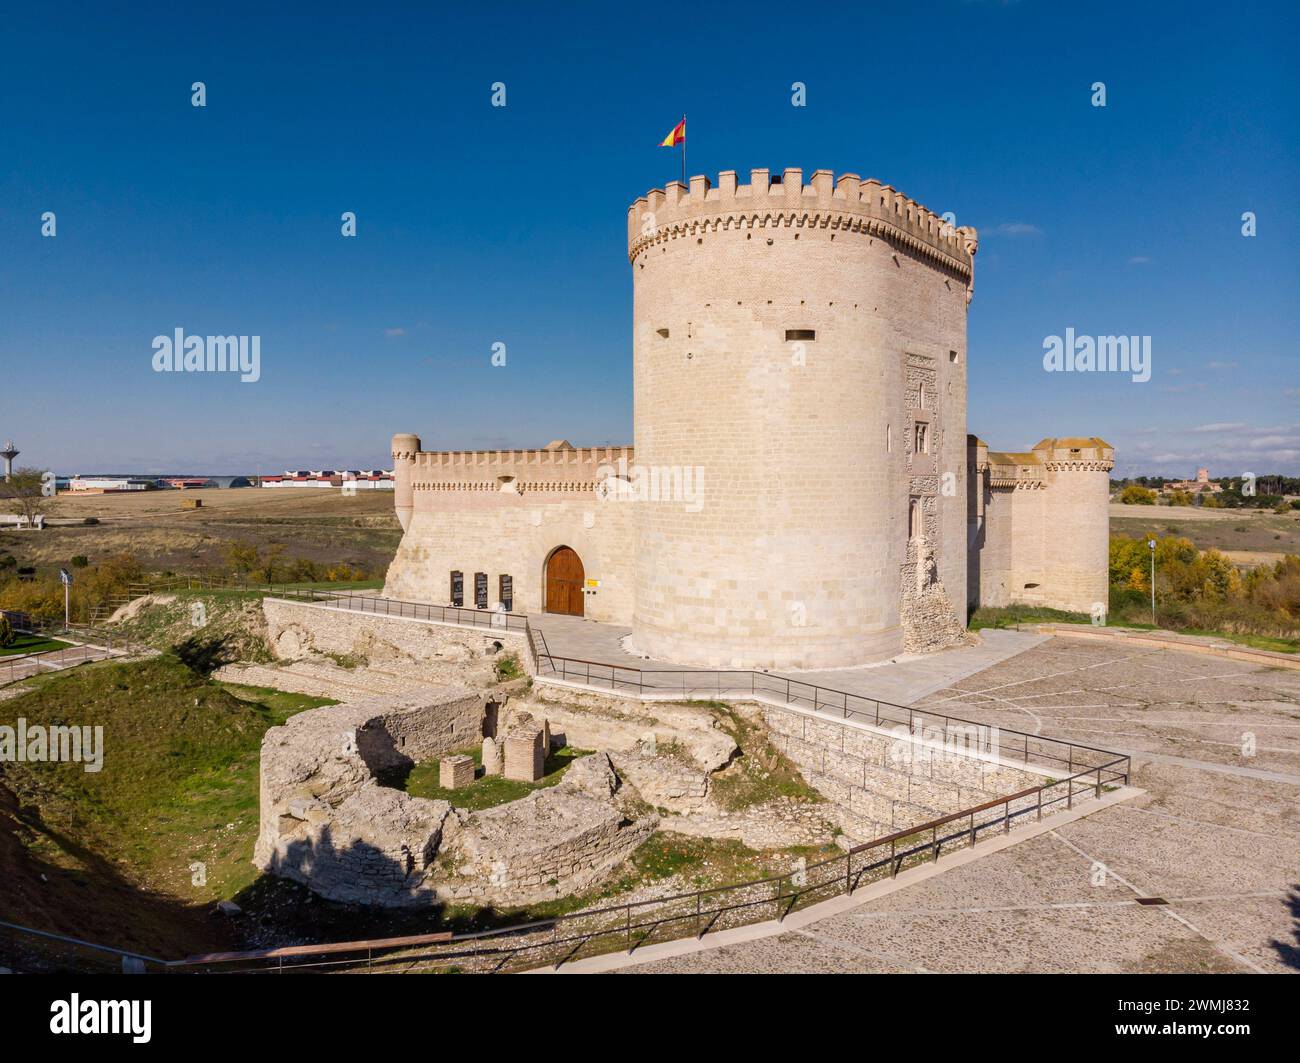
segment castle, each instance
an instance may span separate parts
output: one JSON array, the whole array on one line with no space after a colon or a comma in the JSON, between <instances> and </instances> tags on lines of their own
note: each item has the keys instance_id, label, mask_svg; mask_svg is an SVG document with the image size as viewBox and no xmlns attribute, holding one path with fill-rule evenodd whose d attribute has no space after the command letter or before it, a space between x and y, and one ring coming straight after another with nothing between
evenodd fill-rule
<instances>
[{"instance_id":1,"label":"castle","mask_svg":"<svg viewBox=\"0 0 1300 1063\"><path fill-rule=\"evenodd\" d=\"M995 453L967 431L966 321L978 241L974 228L956 228L887 185L819 169L806 185L798 168L775 175L759 168L743 186L734 171L669 184L636 200L628 211L628 253L633 275L634 447L576 448L561 439L539 450L425 452L414 434L393 437L396 513L405 532L384 589L390 597L513 611L567 613L632 628L627 648L648 658L701 667L817 669L856 665L963 642L968 607L1023 602L1089 612L1107 602L1108 483L1115 452L1097 438L1045 439L1027 453Z\"/></svg>"}]
</instances>

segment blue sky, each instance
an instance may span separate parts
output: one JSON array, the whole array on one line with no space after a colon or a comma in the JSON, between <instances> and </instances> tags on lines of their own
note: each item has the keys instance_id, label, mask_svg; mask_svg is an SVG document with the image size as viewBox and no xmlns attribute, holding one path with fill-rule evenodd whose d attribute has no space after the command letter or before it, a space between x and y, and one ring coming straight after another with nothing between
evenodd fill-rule
<instances>
[{"instance_id":1,"label":"blue sky","mask_svg":"<svg viewBox=\"0 0 1300 1063\"><path fill-rule=\"evenodd\" d=\"M1300 4L965 2L798 6L743 4L643 5L375 5L358 14L322 2L288 15L263 5L185 8L139 4L120 12L51 4L36 13L8 11L0 41L0 435L16 438L28 463L67 473L113 470L235 472L384 464L393 431L417 431L428 449L631 441L631 279L624 248L627 205L678 174L678 153L656 145L686 111L690 172L795 166L874 176L982 233L969 331L970 427L996 447L1019 448L1048 435L1101 434L1119 448L1120 472L1300 473L1300 68ZM188 333L261 335L262 380L152 372L152 337L180 327ZM1043 338L1065 332L1152 336L1153 379L1043 372ZM340 236L341 212L357 213L358 237ZM191 107L192 82L206 83L207 107ZM56 212L57 236L41 237L42 212ZM1242 212L1256 212L1258 235L1241 236ZM791 106L792 82L807 84L807 106ZM1107 107L1090 105L1094 81L1106 83ZM496 81L506 84L507 107L489 105ZM506 343L507 366L489 364L495 342Z\"/></svg>"}]
</instances>

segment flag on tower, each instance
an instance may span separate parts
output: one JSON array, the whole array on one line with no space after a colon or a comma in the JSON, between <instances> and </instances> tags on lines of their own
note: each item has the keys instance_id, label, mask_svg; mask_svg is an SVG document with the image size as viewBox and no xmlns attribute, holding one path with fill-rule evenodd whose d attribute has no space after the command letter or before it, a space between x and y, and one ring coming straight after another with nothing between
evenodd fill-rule
<instances>
[{"instance_id":1,"label":"flag on tower","mask_svg":"<svg viewBox=\"0 0 1300 1063\"><path fill-rule=\"evenodd\" d=\"M684 115L682 120L677 124L666 138L662 141L660 146L670 147L684 143L686 135L685 127L687 122Z\"/></svg>"}]
</instances>

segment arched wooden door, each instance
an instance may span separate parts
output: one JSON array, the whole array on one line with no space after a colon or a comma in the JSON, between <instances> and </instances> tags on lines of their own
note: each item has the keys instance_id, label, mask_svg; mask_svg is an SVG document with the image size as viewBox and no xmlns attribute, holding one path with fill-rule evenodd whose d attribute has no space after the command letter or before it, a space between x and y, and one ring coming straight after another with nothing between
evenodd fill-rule
<instances>
[{"instance_id":1,"label":"arched wooden door","mask_svg":"<svg viewBox=\"0 0 1300 1063\"><path fill-rule=\"evenodd\" d=\"M575 551L566 546L561 546L552 553L546 562L546 578L545 611L555 613L578 616L584 616L584 588L585 572L583 564Z\"/></svg>"}]
</instances>

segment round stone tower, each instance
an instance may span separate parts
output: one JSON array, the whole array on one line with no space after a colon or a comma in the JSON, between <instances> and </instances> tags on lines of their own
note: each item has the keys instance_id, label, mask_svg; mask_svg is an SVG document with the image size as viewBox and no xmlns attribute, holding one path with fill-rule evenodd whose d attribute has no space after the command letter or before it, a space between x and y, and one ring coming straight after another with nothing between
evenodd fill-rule
<instances>
[{"instance_id":1,"label":"round stone tower","mask_svg":"<svg viewBox=\"0 0 1300 1063\"><path fill-rule=\"evenodd\" d=\"M421 442L418 436L408 433L401 433L393 435L390 452L394 463L394 498L395 510L404 533L409 527L414 508L414 492L412 476L417 456L421 448Z\"/></svg>"},{"instance_id":2,"label":"round stone tower","mask_svg":"<svg viewBox=\"0 0 1300 1063\"><path fill-rule=\"evenodd\" d=\"M966 571L966 326L977 234L953 226L888 186L820 169L806 186L798 169L777 176L755 169L747 186L725 171L715 187L702 175L640 197L629 210L629 254L634 280L634 338L636 526L635 610L630 648L651 657L708 667L813 669L856 665L920 646L937 607L945 631L964 626Z\"/></svg>"},{"instance_id":3,"label":"round stone tower","mask_svg":"<svg viewBox=\"0 0 1300 1063\"><path fill-rule=\"evenodd\" d=\"M1108 611L1110 471L1114 468L1114 448L1098 437L1044 438L1032 450L1042 463L1050 510L1050 526L1043 529L1043 570L1047 575L1055 608L1087 613Z\"/></svg>"}]
</instances>

